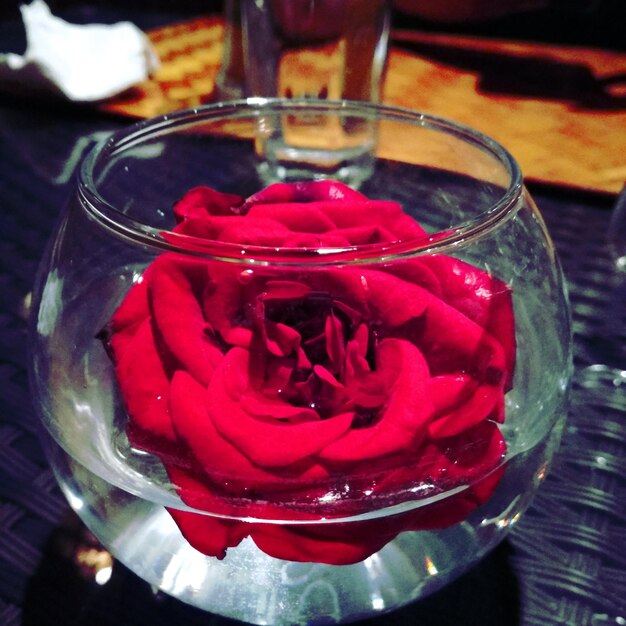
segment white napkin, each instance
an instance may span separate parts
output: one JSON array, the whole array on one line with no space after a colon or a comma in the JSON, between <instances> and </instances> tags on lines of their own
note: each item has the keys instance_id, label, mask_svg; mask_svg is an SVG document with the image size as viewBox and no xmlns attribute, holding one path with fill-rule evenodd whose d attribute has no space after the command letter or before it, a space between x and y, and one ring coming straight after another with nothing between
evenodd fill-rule
<instances>
[{"instance_id":1,"label":"white napkin","mask_svg":"<svg viewBox=\"0 0 626 626\"><path fill-rule=\"evenodd\" d=\"M97 24L81 25L72 24L52 15L44 0L33 0L31 4L20 7L26 31L27 50L23 56L11 53L0 54L0 89L14 93L51 93L78 102L98 101L111 97L144 80L159 67L158 57L146 35L131 22L120 22L110 26Z\"/></svg>"}]
</instances>

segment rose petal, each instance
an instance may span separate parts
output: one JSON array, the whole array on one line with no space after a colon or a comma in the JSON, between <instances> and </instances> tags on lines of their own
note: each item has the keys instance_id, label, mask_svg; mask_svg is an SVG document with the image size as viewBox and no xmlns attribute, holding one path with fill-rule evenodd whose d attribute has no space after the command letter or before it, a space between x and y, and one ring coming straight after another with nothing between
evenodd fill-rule
<instances>
[{"instance_id":1,"label":"rose petal","mask_svg":"<svg viewBox=\"0 0 626 626\"><path fill-rule=\"evenodd\" d=\"M469 371L474 375L493 384L498 384L503 380L507 367L504 351L501 344L484 329L453 307L425 292L423 298L426 306L424 315L420 321L420 326L416 340L424 351L434 374L453 371Z\"/></svg>"},{"instance_id":2,"label":"rose petal","mask_svg":"<svg viewBox=\"0 0 626 626\"><path fill-rule=\"evenodd\" d=\"M228 548L237 546L249 533L249 525L241 522L220 518L213 517L176 509L170 507L167 510L179 528L182 534L191 546L203 554L221 559L225 557Z\"/></svg>"},{"instance_id":3,"label":"rose petal","mask_svg":"<svg viewBox=\"0 0 626 626\"><path fill-rule=\"evenodd\" d=\"M345 349L345 342L342 324L332 312L326 316L325 326L326 350L330 363L332 373L341 374L344 369L344 363L346 354Z\"/></svg>"},{"instance_id":4,"label":"rose petal","mask_svg":"<svg viewBox=\"0 0 626 626\"><path fill-rule=\"evenodd\" d=\"M335 245L339 245L340 241L344 242L344 245L368 245L391 242L397 241L398 238L391 232L384 227L375 225L369 225L357 226L335 230L332 234L338 239Z\"/></svg>"},{"instance_id":5,"label":"rose petal","mask_svg":"<svg viewBox=\"0 0 626 626\"><path fill-rule=\"evenodd\" d=\"M319 416L315 411L302 407L291 404L277 397L268 397L261 393L250 391L240 397L241 408L250 416L266 420L268 424L274 423L289 424L303 423L320 420Z\"/></svg>"},{"instance_id":6,"label":"rose petal","mask_svg":"<svg viewBox=\"0 0 626 626\"><path fill-rule=\"evenodd\" d=\"M236 327L228 330L223 333L223 338L226 343L231 346L239 346L248 349L252 346L253 338L252 330L240 327Z\"/></svg>"},{"instance_id":7,"label":"rose petal","mask_svg":"<svg viewBox=\"0 0 626 626\"><path fill-rule=\"evenodd\" d=\"M428 392L428 365L416 347L404 340L388 339L380 342L376 353L377 373L387 380L388 397L386 405L377 421L371 426L351 430L342 437L326 446L320 454L320 458L331 461L354 462L366 460L401 451L416 444L425 431L433 412L433 407Z\"/></svg>"},{"instance_id":8,"label":"rose petal","mask_svg":"<svg viewBox=\"0 0 626 626\"><path fill-rule=\"evenodd\" d=\"M300 334L292 328L284 324L277 323L265 322L262 333L264 340L264 344L270 354L280 357L290 356L296 353L300 347L301 339Z\"/></svg>"},{"instance_id":9,"label":"rose petal","mask_svg":"<svg viewBox=\"0 0 626 626\"><path fill-rule=\"evenodd\" d=\"M351 200L335 201L319 201L314 204L340 229L360 228L370 226L379 226L386 229L397 220L403 213L401 205L396 202L380 200L370 200L363 197Z\"/></svg>"},{"instance_id":10,"label":"rose petal","mask_svg":"<svg viewBox=\"0 0 626 626\"><path fill-rule=\"evenodd\" d=\"M454 374L435 376L430 379L429 383L430 391L434 406L435 416L440 415L457 408L476 390L478 383L469 374L463 373L456 373Z\"/></svg>"},{"instance_id":11,"label":"rose petal","mask_svg":"<svg viewBox=\"0 0 626 626\"><path fill-rule=\"evenodd\" d=\"M265 366L265 374L261 392L268 397L278 398L288 386L295 367L297 367L297 361L292 358L270 359Z\"/></svg>"},{"instance_id":12,"label":"rose petal","mask_svg":"<svg viewBox=\"0 0 626 626\"><path fill-rule=\"evenodd\" d=\"M201 294L200 298L202 315L207 324L224 339L232 329L244 327L249 323L248 316L248 310L251 305L247 300L249 283L254 280L254 274L236 267L221 263L212 262L205 265L206 271L202 286L198 285L198 289Z\"/></svg>"},{"instance_id":13,"label":"rose petal","mask_svg":"<svg viewBox=\"0 0 626 626\"><path fill-rule=\"evenodd\" d=\"M293 233L285 239L284 248L294 248L311 250L317 253L321 248L346 248L353 245L351 241L346 237L342 235L339 231L334 230L329 232L310 234L312 233Z\"/></svg>"},{"instance_id":14,"label":"rose petal","mask_svg":"<svg viewBox=\"0 0 626 626\"><path fill-rule=\"evenodd\" d=\"M222 363L215 371L207 392L207 406L209 414L219 433L253 462L262 467L282 467L310 457L344 434L350 427L352 414L342 414L326 420L319 421L313 410L311 420L297 423L272 423L262 419L258 419L243 410L242 397L254 392L251 388L249 375L250 359L248 352L239 348L234 348L227 353Z\"/></svg>"},{"instance_id":15,"label":"rose petal","mask_svg":"<svg viewBox=\"0 0 626 626\"><path fill-rule=\"evenodd\" d=\"M291 230L276 220L262 218L256 219L237 216L225 217L220 216L216 217L189 218L176 226L172 231L178 234L191 236L210 241L219 241L236 244L255 246L284 247L292 234Z\"/></svg>"},{"instance_id":16,"label":"rose petal","mask_svg":"<svg viewBox=\"0 0 626 626\"><path fill-rule=\"evenodd\" d=\"M365 358L368 352L369 338L369 331L367 325L360 323L354 334L353 340L348 343L349 347L354 349L356 353Z\"/></svg>"},{"instance_id":17,"label":"rose petal","mask_svg":"<svg viewBox=\"0 0 626 626\"><path fill-rule=\"evenodd\" d=\"M402 212L391 224L387 225L390 231L394 233L399 241L409 241L413 239L419 239L428 238L429 234L425 230L414 218Z\"/></svg>"},{"instance_id":18,"label":"rose petal","mask_svg":"<svg viewBox=\"0 0 626 626\"><path fill-rule=\"evenodd\" d=\"M204 217L189 217L173 228L173 232L182 235L190 236L211 241L216 241L220 236L223 229L217 221L213 219ZM177 240L169 235L169 239L175 244Z\"/></svg>"},{"instance_id":19,"label":"rose petal","mask_svg":"<svg viewBox=\"0 0 626 626\"><path fill-rule=\"evenodd\" d=\"M292 233L289 227L280 220L263 217L251 216L245 217L236 222L231 218L231 224L228 224L219 234L217 238L221 241L252 246L277 247L289 247L288 243Z\"/></svg>"},{"instance_id":20,"label":"rose petal","mask_svg":"<svg viewBox=\"0 0 626 626\"><path fill-rule=\"evenodd\" d=\"M269 280L264 284L263 300L267 301L284 299L289 300L296 300L304 298L311 293L311 288L303 282L286 280Z\"/></svg>"},{"instance_id":21,"label":"rose petal","mask_svg":"<svg viewBox=\"0 0 626 626\"><path fill-rule=\"evenodd\" d=\"M350 404L361 409L370 410L382 408L388 398L388 390L385 386L382 376L377 372L364 372L361 377L352 381L345 387L346 391L345 395L350 399Z\"/></svg>"},{"instance_id":22,"label":"rose petal","mask_svg":"<svg viewBox=\"0 0 626 626\"><path fill-rule=\"evenodd\" d=\"M116 373L126 407L130 416L129 431L133 444L154 451L161 451L168 454L173 452L172 444L176 442L168 407L169 393L169 383L162 366L155 344L149 320L146 318L134 335L125 352L120 355L116 369Z\"/></svg>"},{"instance_id":23,"label":"rose petal","mask_svg":"<svg viewBox=\"0 0 626 626\"><path fill-rule=\"evenodd\" d=\"M115 360L119 360L127 350L135 334L141 325L150 315L148 300L148 283L152 268L149 266L130 289L100 336L105 342L106 347L112 353Z\"/></svg>"},{"instance_id":24,"label":"rose petal","mask_svg":"<svg viewBox=\"0 0 626 626\"><path fill-rule=\"evenodd\" d=\"M271 556L288 561L325 563L333 565L347 565L361 561L379 550L395 536L399 531L390 520L380 520L316 525L289 525L261 524L256 526L251 535L254 542L262 551Z\"/></svg>"},{"instance_id":25,"label":"rose petal","mask_svg":"<svg viewBox=\"0 0 626 626\"><path fill-rule=\"evenodd\" d=\"M433 374L469 370L495 384L505 376L507 364L502 345L483 328L463 313L418 285L414 285L395 276L376 271L362 271L361 278L363 291L382 322L396 328L390 333L399 335L418 345L425 354Z\"/></svg>"},{"instance_id":26,"label":"rose petal","mask_svg":"<svg viewBox=\"0 0 626 626\"><path fill-rule=\"evenodd\" d=\"M442 454L438 463L438 472L444 474L447 481L454 485L464 482L468 484L473 483L477 478L485 476L499 467L505 458L506 450L506 443L496 423L489 421L483 421L453 437L438 440L436 444Z\"/></svg>"},{"instance_id":27,"label":"rose petal","mask_svg":"<svg viewBox=\"0 0 626 626\"><path fill-rule=\"evenodd\" d=\"M174 215L178 222L193 218L204 218L214 215L231 215L233 207L239 206L242 202L243 198L237 195L221 193L211 188L204 186L200 186L194 188L189 191L174 205L173 209Z\"/></svg>"},{"instance_id":28,"label":"rose petal","mask_svg":"<svg viewBox=\"0 0 626 626\"><path fill-rule=\"evenodd\" d=\"M111 331L115 333L121 332L144 321L149 316L149 311L147 289L149 278L151 274L151 266L149 266L133 285L113 315L110 322Z\"/></svg>"},{"instance_id":29,"label":"rose petal","mask_svg":"<svg viewBox=\"0 0 626 626\"><path fill-rule=\"evenodd\" d=\"M275 183L249 197L241 206L242 214L246 214L253 206L260 204L317 202L327 200L339 201L354 200L363 200L368 198L344 184L330 180L311 181L292 183Z\"/></svg>"},{"instance_id":30,"label":"rose petal","mask_svg":"<svg viewBox=\"0 0 626 626\"><path fill-rule=\"evenodd\" d=\"M164 254L153 262L149 290L150 302L156 334L169 354L176 361L171 366L187 370L202 383L207 384L215 367L221 362L223 355L206 331L207 326L199 300L203 288L207 281L207 264L200 261L184 260L174 255Z\"/></svg>"},{"instance_id":31,"label":"rose petal","mask_svg":"<svg viewBox=\"0 0 626 626\"><path fill-rule=\"evenodd\" d=\"M323 479L328 475L320 466L299 466L295 468L294 475L278 474L263 486L262 497L257 494L254 487L247 486L244 478L235 490L230 479L226 484L226 488L231 492L241 491L242 497L235 493L226 493L189 469L170 464L166 466L171 480L184 503L199 512L188 512L201 520L223 519L226 523L241 524L243 533L247 535L258 522L244 521L254 518L272 520L297 521L317 521L323 517L313 508L305 510L300 506L304 503L314 504L325 492ZM295 510L285 505L286 503L297 503ZM301 472L302 479L294 480L297 472ZM233 482L237 484L238 476Z\"/></svg>"},{"instance_id":32,"label":"rose petal","mask_svg":"<svg viewBox=\"0 0 626 626\"><path fill-rule=\"evenodd\" d=\"M421 493L425 498L461 487L467 487L460 495L466 501L461 507L468 512L486 500L492 494L487 488L487 482L494 489L498 482L485 481L484 491L474 489L478 482L499 472L506 453L506 444L500 430L494 422L483 422L456 436L431 442L427 440L423 445L413 450L413 464L408 456L403 458L401 464L382 473L371 488L378 496L399 491L404 492L408 500L415 499L415 493ZM442 504L449 503L453 509L456 498L451 497L442 500ZM433 521L428 527L440 527L444 525L441 521ZM424 511L429 512L432 505L428 505ZM448 514L444 512L444 521Z\"/></svg>"},{"instance_id":33,"label":"rose petal","mask_svg":"<svg viewBox=\"0 0 626 626\"><path fill-rule=\"evenodd\" d=\"M288 203L286 204L258 204L251 207L245 219L253 219L257 220L262 219L275 221L285 226L293 232L310 233L322 233L334 230L336 225L316 206L312 204L296 203Z\"/></svg>"},{"instance_id":34,"label":"rose petal","mask_svg":"<svg viewBox=\"0 0 626 626\"><path fill-rule=\"evenodd\" d=\"M224 559L228 548L237 546L243 539L249 535L252 528L252 524L239 521L181 510L170 507L168 511L179 528L182 534L192 547L206 555ZM206 499L216 500L209 492L204 484L196 479L187 472L170 466L169 471L171 480L176 484L184 502L190 506L200 508L206 507Z\"/></svg>"},{"instance_id":35,"label":"rose petal","mask_svg":"<svg viewBox=\"0 0 626 626\"><path fill-rule=\"evenodd\" d=\"M359 282L361 291L368 304L368 309L374 311L373 315L376 321L380 320L384 325L399 326L410 320L421 317L424 313L432 296L427 292L419 287L384 272L373 270L364 270L360 272Z\"/></svg>"},{"instance_id":36,"label":"rose petal","mask_svg":"<svg viewBox=\"0 0 626 626\"><path fill-rule=\"evenodd\" d=\"M483 270L454 258L441 255L431 255L405 261L389 267L389 271L411 283L417 284L441 299L485 331L485 342L489 343L495 340L502 347L494 349L503 355L502 363L505 376L505 390L511 387L515 354L515 328L513 308L510 288L504 283Z\"/></svg>"},{"instance_id":37,"label":"rose petal","mask_svg":"<svg viewBox=\"0 0 626 626\"><path fill-rule=\"evenodd\" d=\"M463 390L455 390L457 397L453 406L449 406L445 409L437 411L435 418L428 427L428 433L434 439L454 436L493 416L493 412L497 402L502 396L502 389L489 385L477 385L475 381L471 380L466 383ZM430 386L432 397L437 399L434 403L441 402L441 394L448 391L441 388L445 386L453 386L454 382L450 381L450 377L446 376L430 380Z\"/></svg>"},{"instance_id":38,"label":"rose petal","mask_svg":"<svg viewBox=\"0 0 626 626\"><path fill-rule=\"evenodd\" d=\"M248 457L221 436L210 417L206 404L206 388L185 372L179 370L174 376L171 387L171 406L172 422L177 435L190 450L205 474L221 487L242 495L249 491L254 491L262 488L272 490L283 480L280 475L273 474L253 464ZM191 495L184 500L192 506L202 508L201 504L190 500ZM201 495L206 487L197 490Z\"/></svg>"},{"instance_id":39,"label":"rose petal","mask_svg":"<svg viewBox=\"0 0 626 626\"><path fill-rule=\"evenodd\" d=\"M441 297L442 293L442 289L440 279L433 270L428 267L427 259L431 257L418 257L416 258L404 259L394 264L390 264L386 267L386 271L410 283L422 287L437 297Z\"/></svg>"},{"instance_id":40,"label":"rose petal","mask_svg":"<svg viewBox=\"0 0 626 626\"><path fill-rule=\"evenodd\" d=\"M334 388L342 388L343 386L332 374L329 370L324 367L320 365L316 365L313 367L313 371L319 379L330 386Z\"/></svg>"},{"instance_id":41,"label":"rose petal","mask_svg":"<svg viewBox=\"0 0 626 626\"><path fill-rule=\"evenodd\" d=\"M499 279L474 266L454 258L441 255L434 255L424 260L428 267L438 275L443 289L442 298L479 325L502 346L507 377L505 388L511 388L516 349L515 326L511 289Z\"/></svg>"},{"instance_id":42,"label":"rose petal","mask_svg":"<svg viewBox=\"0 0 626 626\"><path fill-rule=\"evenodd\" d=\"M334 222L339 232L347 236L353 244L403 241L427 237L427 233L412 217L403 212L401 205L395 202L376 200L360 200L337 203L329 202L318 203L315 205ZM358 229L365 225L378 228L378 238L374 237L369 242L364 241ZM354 227L353 236L347 235Z\"/></svg>"}]
</instances>

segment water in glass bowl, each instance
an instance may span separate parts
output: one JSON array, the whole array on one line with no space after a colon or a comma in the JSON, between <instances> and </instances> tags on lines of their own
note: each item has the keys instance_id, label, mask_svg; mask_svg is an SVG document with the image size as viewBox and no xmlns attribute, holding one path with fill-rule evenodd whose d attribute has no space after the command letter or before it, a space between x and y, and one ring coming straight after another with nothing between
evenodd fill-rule
<instances>
[{"instance_id":1,"label":"water in glass bowl","mask_svg":"<svg viewBox=\"0 0 626 626\"><path fill-rule=\"evenodd\" d=\"M282 561L262 553L250 538L228 551L224 560L205 556L189 545L164 507L185 508L157 457L131 448L125 434L126 416L118 395L110 361L101 342L96 337L101 327L75 329L85 320L99 318L80 309L102 301L91 291L88 297L80 297L65 306L62 319L46 339L53 344L67 346L68 337L82 337L83 344L55 352L49 372L63 372L67 378L50 376L45 407L53 416L44 437L50 461L69 503L90 529L119 560L144 579L180 599L206 610L254 624L305 624L352 620L390 610L437 590L472 565L498 543L527 506L542 479L559 438L561 428L552 426L562 411L564 381L545 381L546 363L523 363L550 355L549 338L538 334L544 326L532 323L520 305L516 322L525 326L526 343L518 349L518 371L545 374L519 379L507 398L509 417L502 427L509 449L504 475L492 497L461 522L443 530L403 532L381 550L357 564L342 566ZM111 311L103 311L97 324L105 323ZM62 367L55 368L54 358L65 360ZM112 284L105 284L100 293L111 292ZM404 506L424 506L419 502Z\"/></svg>"}]
</instances>

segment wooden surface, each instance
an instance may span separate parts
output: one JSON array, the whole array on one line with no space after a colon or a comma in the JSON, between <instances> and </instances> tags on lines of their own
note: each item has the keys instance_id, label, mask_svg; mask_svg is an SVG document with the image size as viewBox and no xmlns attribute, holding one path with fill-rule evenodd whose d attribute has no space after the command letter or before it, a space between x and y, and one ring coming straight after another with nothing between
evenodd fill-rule
<instances>
[{"instance_id":1,"label":"wooden surface","mask_svg":"<svg viewBox=\"0 0 626 626\"><path fill-rule=\"evenodd\" d=\"M626 55L607 51L505 42L412 33L396 33L394 49L391 54L385 93L386 102L419 109L453 119L481 130L501 142L517 158L527 178L588 189L617 193L626 181Z\"/></svg>"},{"instance_id":2,"label":"wooden surface","mask_svg":"<svg viewBox=\"0 0 626 626\"><path fill-rule=\"evenodd\" d=\"M626 54L601 50L501 41L395 30L384 89L384 102L432 113L475 127L501 142L518 160L527 179L608 193L618 193L626 180ZM161 60L161 67L152 78L116 99L100 105L107 112L138 118L151 117L218 99L214 85L222 57L223 24L216 16L165 27L148 33Z\"/></svg>"},{"instance_id":3,"label":"wooden surface","mask_svg":"<svg viewBox=\"0 0 626 626\"><path fill-rule=\"evenodd\" d=\"M100 104L98 108L111 113L138 118L147 118L172 112L179 109L196 106L213 100L215 88L215 79L220 68L223 46L222 41L224 32L223 23L218 17L209 17L175 24L154 30L147 33L160 59L160 67L150 79L129 90L121 96Z\"/></svg>"}]
</instances>

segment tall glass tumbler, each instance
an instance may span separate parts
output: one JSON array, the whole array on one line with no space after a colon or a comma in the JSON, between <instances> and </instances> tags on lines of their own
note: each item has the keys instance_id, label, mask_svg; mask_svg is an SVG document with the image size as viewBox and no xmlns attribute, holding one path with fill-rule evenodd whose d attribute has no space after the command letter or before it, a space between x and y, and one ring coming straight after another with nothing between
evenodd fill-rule
<instances>
[{"instance_id":1,"label":"tall glass tumbler","mask_svg":"<svg viewBox=\"0 0 626 626\"><path fill-rule=\"evenodd\" d=\"M375 103L380 100L388 48L390 14L388 0L242 0L243 46L246 89L249 96L367 101ZM320 124L320 119L308 115L292 114L288 116L271 116L262 118L256 150L260 158L259 172L266 183L289 180L302 174L315 178L326 178L329 171L341 171L341 180L356 187L370 175L376 143L376 127L372 122L350 120L338 125L331 123Z\"/></svg>"}]
</instances>

